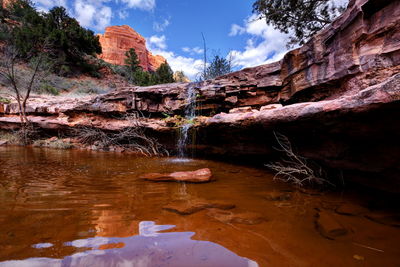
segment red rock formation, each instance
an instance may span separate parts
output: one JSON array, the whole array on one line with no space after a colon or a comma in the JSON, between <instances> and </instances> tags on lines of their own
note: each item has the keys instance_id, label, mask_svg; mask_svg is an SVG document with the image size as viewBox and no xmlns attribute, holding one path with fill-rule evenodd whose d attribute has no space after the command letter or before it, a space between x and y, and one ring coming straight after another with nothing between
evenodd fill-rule
<instances>
[{"instance_id":1,"label":"red rock formation","mask_svg":"<svg viewBox=\"0 0 400 267\"><path fill-rule=\"evenodd\" d=\"M2 1L2 4L3 8L4 8L13 0L0 0L1 3Z\"/></svg>"},{"instance_id":2,"label":"red rock formation","mask_svg":"<svg viewBox=\"0 0 400 267\"><path fill-rule=\"evenodd\" d=\"M156 70L160 65L166 62L166 60L163 56L159 55L153 55L150 51L148 55L149 65L150 65L152 70Z\"/></svg>"},{"instance_id":3,"label":"red rock formation","mask_svg":"<svg viewBox=\"0 0 400 267\"><path fill-rule=\"evenodd\" d=\"M107 27L103 35L99 34L99 40L102 47L103 52L99 57L109 63L119 65L125 65L125 54L130 48L134 48L140 62L140 66L146 71L153 71L157 69L160 65L166 61L163 57L158 55L154 55L146 49L146 40L142 36L127 25L121 26L115 26Z\"/></svg>"}]
</instances>

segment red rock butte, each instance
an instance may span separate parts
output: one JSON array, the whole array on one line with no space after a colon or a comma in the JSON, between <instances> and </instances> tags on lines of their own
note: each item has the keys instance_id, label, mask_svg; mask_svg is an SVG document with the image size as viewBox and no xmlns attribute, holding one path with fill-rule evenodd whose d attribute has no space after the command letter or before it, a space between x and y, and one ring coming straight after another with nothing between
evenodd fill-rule
<instances>
[{"instance_id":1,"label":"red rock butte","mask_svg":"<svg viewBox=\"0 0 400 267\"><path fill-rule=\"evenodd\" d=\"M6 8L6 6L13 0L0 0L0 3L2 3L2 7L5 8Z\"/></svg>"},{"instance_id":2,"label":"red rock butte","mask_svg":"<svg viewBox=\"0 0 400 267\"><path fill-rule=\"evenodd\" d=\"M146 71L154 71L163 63L167 61L161 55L153 55L146 47L146 39L126 24L122 26L111 26L106 28L104 34L99 34L99 40L102 47L102 54L98 57L109 63L117 65L125 65L125 54L129 49L134 48L140 62L140 66Z\"/></svg>"}]
</instances>

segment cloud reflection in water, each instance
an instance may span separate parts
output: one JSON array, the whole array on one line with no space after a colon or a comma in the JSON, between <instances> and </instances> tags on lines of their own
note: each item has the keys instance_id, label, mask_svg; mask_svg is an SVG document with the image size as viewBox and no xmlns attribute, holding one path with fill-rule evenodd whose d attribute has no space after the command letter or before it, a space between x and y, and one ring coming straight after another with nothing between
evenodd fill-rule
<instances>
[{"instance_id":1,"label":"cloud reflection in water","mask_svg":"<svg viewBox=\"0 0 400 267\"><path fill-rule=\"evenodd\" d=\"M62 259L40 258L31 258L23 260L16 260L0 262L0 266L91 266L135 266L139 267L152 266L177 266L239 266L254 267L259 265L257 263L246 258L239 256L225 248L213 242L192 240L191 237L196 233L190 232L174 232L160 233L160 231L168 230L175 227L174 225L157 225L151 221L143 221L139 223L139 235L129 237L119 238L96 237L84 239L80 239L64 243L65 246L71 246L79 248L88 248L87 251L73 254ZM52 244L46 243L46 247L41 244L32 245L38 249L48 247Z\"/></svg>"}]
</instances>

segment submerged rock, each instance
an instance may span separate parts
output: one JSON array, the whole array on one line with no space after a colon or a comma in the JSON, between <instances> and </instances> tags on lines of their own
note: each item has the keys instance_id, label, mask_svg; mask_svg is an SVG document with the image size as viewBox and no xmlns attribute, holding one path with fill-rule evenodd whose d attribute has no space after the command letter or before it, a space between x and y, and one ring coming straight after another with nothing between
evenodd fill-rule
<instances>
[{"instance_id":1,"label":"submerged rock","mask_svg":"<svg viewBox=\"0 0 400 267\"><path fill-rule=\"evenodd\" d=\"M162 208L165 210L173 212L182 215L189 215L200 211L205 209L212 208L221 209L226 210L235 208L235 205L227 202L221 201L211 201L200 199L194 199L190 200L178 200L171 202Z\"/></svg>"},{"instance_id":2,"label":"submerged rock","mask_svg":"<svg viewBox=\"0 0 400 267\"><path fill-rule=\"evenodd\" d=\"M330 239L334 239L347 234L348 230L336 219L333 213L326 211L320 211L317 216L316 225L317 229L323 237Z\"/></svg>"},{"instance_id":3,"label":"submerged rock","mask_svg":"<svg viewBox=\"0 0 400 267\"><path fill-rule=\"evenodd\" d=\"M299 192L306 195L313 196L319 196L323 195L323 192L321 191L319 191L315 189L299 187L297 190Z\"/></svg>"},{"instance_id":4,"label":"submerged rock","mask_svg":"<svg viewBox=\"0 0 400 267\"><path fill-rule=\"evenodd\" d=\"M336 210L337 213L343 215L352 215L354 216L369 212L367 211L369 210L359 205L348 203L347 203L338 207Z\"/></svg>"},{"instance_id":5,"label":"submerged rock","mask_svg":"<svg viewBox=\"0 0 400 267\"><path fill-rule=\"evenodd\" d=\"M207 214L207 215L221 222L226 223L236 223L240 224L253 225L258 224L266 220L261 214L253 212L244 212L236 213L224 210L212 209L211 208Z\"/></svg>"},{"instance_id":6,"label":"submerged rock","mask_svg":"<svg viewBox=\"0 0 400 267\"><path fill-rule=\"evenodd\" d=\"M400 227L400 216L399 214L381 213L370 213L365 216L366 218L378 223L390 226L396 227Z\"/></svg>"},{"instance_id":7,"label":"submerged rock","mask_svg":"<svg viewBox=\"0 0 400 267\"><path fill-rule=\"evenodd\" d=\"M287 201L291 199L292 198L292 194L288 192L284 192L272 191L274 192L269 192L263 195L264 198L270 201Z\"/></svg>"},{"instance_id":8,"label":"submerged rock","mask_svg":"<svg viewBox=\"0 0 400 267\"><path fill-rule=\"evenodd\" d=\"M212 179L212 175L211 170L207 168L203 168L195 171L187 171L168 173L150 173L140 176L140 178L147 180L159 182L172 181L180 182L201 183L210 182Z\"/></svg>"}]
</instances>

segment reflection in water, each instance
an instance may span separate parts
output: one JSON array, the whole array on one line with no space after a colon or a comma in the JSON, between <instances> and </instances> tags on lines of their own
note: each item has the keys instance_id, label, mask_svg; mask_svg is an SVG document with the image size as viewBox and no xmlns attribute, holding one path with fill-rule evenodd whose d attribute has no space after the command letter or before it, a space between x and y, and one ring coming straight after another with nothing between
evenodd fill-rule
<instances>
[{"instance_id":1,"label":"reflection in water","mask_svg":"<svg viewBox=\"0 0 400 267\"><path fill-rule=\"evenodd\" d=\"M348 234L335 241L324 238L315 227L317 210L326 210L332 213L344 203L353 203L367 207L367 201L376 201L376 196L368 194L364 201L353 202L356 196L348 193L315 195L293 191L289 185L275 181L270 173L264 170L219 162L193 159L184 162L168 158L143 158L127 154L99 153L74 150L58 150L15 147L0 147L0 265L15 266L44 266L71 265L100 266L121 265L152 266L156 265L183 266L228 266L257 264L263 266L353 266L357 263L353 256L358 255L364 257L366 266L400 266L400 229L373 221L363 216L349 216L334 214L341 224L350 230ZM210 183L198 184L184 183L153 183L139 178L143 173L159 172L190 171L203 168L210 168L216 180ZM164 208L171 204L184 204L177 209L197 208L199 204L222 202L236 207L228 211L208 209L198 210L188 216ZM173 233L159 233L170 228L166 224L176 225ZM279 199L279 192L284 192L284 198ZM365 247L375 248L385 252L378 252Z\"/></svg>"},{"instance_id":2,"label":"reflection in water","mask_svg":"<svg viewBox=\"0 0 400 267\"><path fill-rule=\"evenodd\" d=\"M256 262L240 257L227 249L213 242L192 240L193 232L176 232L158 233L175 227L174 225L157 225L151 221L143 221L139 223L139 235L121 238L116 238L96 237L84 239L80 239L64 243L65 246L88 249L86 251L73 254L62 259L42 258L30 258L25 260L0 262L0 266L231 266L242 266L255 267L259 265ZM33 245L36 249L50 248L53 244L45 243Z\"/></svg>"},{"instance_id":3,"label":"reflection in water","mask_svg":"<svg viewBox=\"0 0 400 267\"><path fill-rule=\"evenodd\" d=\"M179 183L181 184L180 188L179 189L179 194L183 200L184 199L187 197L188 194L187 191L186 183L184 182Z\"/></svg>"},{"instance_id":4,"label":"reflection in water","mask_svg":"<svg viewBox=\"0 0 400 267\"><path fill-rule=\"evenodd\" d=\"M51 243L40 243L32 245L33 248L41 249L42 248L48 248L53 246L53 244Z\"/></svg>"},{"instance_id":5,"label":"reflection in water","mask_svg":"<svg viewBox=\"0 0 400 267\"><path fill-rule=\"evenodd\" d=\"M193 162L193 159L188 158L184 158L185 157L181 158L173 158L166 160L173 163L182 163Z\"/></svg>"}]
</instances>

